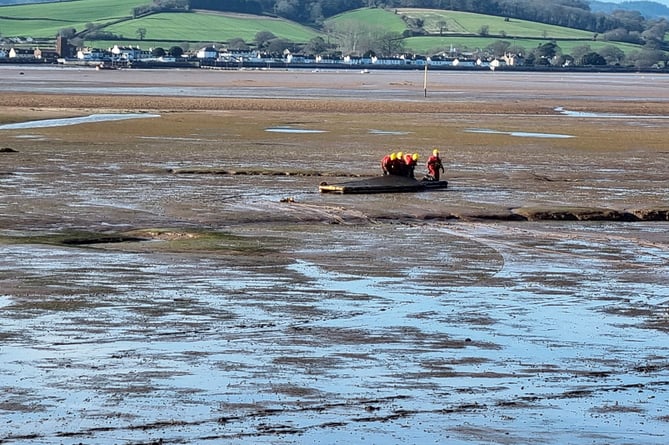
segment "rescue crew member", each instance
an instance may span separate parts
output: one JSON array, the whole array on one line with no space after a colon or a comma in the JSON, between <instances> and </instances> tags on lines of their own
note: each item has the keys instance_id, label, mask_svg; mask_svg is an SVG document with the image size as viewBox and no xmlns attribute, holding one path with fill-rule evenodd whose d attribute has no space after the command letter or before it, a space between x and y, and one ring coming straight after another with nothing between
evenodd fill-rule
<instances>
[{"instance_id":1,"label":"rescue crew member","mask_svg":"<svg viewBox=\"0 0 669 445\"><path fill-rule=\"evenodd\" d=\"M405 164L406 164L407 176L410 178L415 179L414 171L416 166L417 166L417 161L419 157L418 153L408 153L404 156Z\"/></svg>"},{"instance_id":2,"label":"rescue crew member","mask_svg":"<svg viewBox=\"0 0 669 445\"><path fill-rule=\"evenodd\" d=\"M432 180L439 181L440 176L440 172L445 172L442 161L439 155L439 150L434 148L432 155L428 158L427 163L428 175L428 179Z\"/></svg>"},{"instance_id":3,"label":"rescue crew member","mask_svg":"<svg viewBox=\"0 0 669 445\"><path fill-rule=\"evenodd\" d=\"M400 175L401 173L402 167L400 163L400 160L398 156L399 153L392 153L390 157L390 162L388 166L388 171L389 175Z\"/></svg>"},{"instance_id":4,"label":"rescue crew member","mask_svg":"<svg viewBox=\"0 0 669 445\"><path fill-rule=\"evenodd\" d=\"M400 151L396 153L397 159L397 166L398 164L397 173L394 173L401 176L407 176L407 165L405 161L404 154L404 153Z\"/></svg>"},{"instance_id":5,"label":"rescue crew member","mask_svg":"<svg viewBox=\"0 0 669 445\"><path fill-rule=\"evenodd\" d=\"M395 157L395 153L391 153L383 157L381 161L381 168L383 172L384 177L385 176L390 174L390 168L391 162Z\"/></svg>"}]
</instances>

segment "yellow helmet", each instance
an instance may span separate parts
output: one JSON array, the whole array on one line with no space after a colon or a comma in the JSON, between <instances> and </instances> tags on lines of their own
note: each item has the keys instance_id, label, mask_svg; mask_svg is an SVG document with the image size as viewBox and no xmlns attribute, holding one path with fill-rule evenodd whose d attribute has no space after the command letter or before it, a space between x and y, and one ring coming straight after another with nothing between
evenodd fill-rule
<instances>
[{"instance_id":1,"label":"yellow helmet","mask_svg":"<svg viewBox=\"0 0 669 445\"><path fill-rule=\"evenodd\" d=\"M403 152L399 151L401 152L397 152L397 157L398 159L402 159L403 157Z\"/></svg>"},{"instance_id":2,"label":"yellow helmet","mask_svg":"<svg viewBox=\"0 0 669 445\"><path fill-rule=\"evenodd\" d=\"M418 153L414 153L412 156L412 158L415 162L416 161L419 159L419 155Z\"/></svg>"},{"instance_id":3,"label":"yellow helmet","mask_svg":"<svg viewBox=\"0 0 669 445\"><path fill-rule=\"evenodd\" d=\"M439 151L438 149L434 149L433 151L433 155L435 156L439 155Z\"/></svg>"},{"instance_id":4,"label":"yellow helmet","mask_svg":"<svg viewBox=\"0 0 669 445\"><path fill-rule=\"evenodd\" d=\"M395 160L397 157L395 153L391 153L390 155L390 159L393 160Z\"/></svg>"}]
</instances>

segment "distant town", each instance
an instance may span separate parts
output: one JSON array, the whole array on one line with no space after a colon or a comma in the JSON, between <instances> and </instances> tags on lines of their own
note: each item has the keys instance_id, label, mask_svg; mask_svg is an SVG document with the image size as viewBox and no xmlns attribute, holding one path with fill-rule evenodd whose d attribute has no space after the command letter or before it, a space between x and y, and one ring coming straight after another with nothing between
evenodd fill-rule
<instances>
[{"instance_id":1,"label":"distant town","mask_svg":"<svg viewBox=\"0 0 669 445\"><path fill-rule=\"evenodd\" d=\"M55 49L25 48L13 47L8 50L0 47L0 64L53 64L75 66L88 66L98 69L146 68L177 68L236 69L306 68L313 69L393 69L498 70L549 71L561 70L576 71L641 71L634 67L606 66L547 65L543 66L525 65L523 56L519 54L507 53L500 57L488 57L465 53L450 54L445 52L428 56L412 54L406 54L389 57L371 55L365 56L329 56L294 54L287 50L280 55L267 53L257 50L238 50L222 47L206 46L186 53L179 47L173 47L166 51L162 48L143 49L138 46L114 46L108 49L84 48L77 49L69 45L66 38L58 37ZM662 72L669 72L669 68L652 68L645 71Z\"/></svg>"}]
</instances>

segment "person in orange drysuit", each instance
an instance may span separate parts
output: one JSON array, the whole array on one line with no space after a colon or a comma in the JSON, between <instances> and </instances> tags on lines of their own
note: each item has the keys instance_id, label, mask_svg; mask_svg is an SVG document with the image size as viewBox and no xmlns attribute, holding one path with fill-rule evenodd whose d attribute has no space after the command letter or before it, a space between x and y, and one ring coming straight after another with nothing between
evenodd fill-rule
<instances>
[{"instance_id":1,"label":"person in orange drysuit","mask_svg":"<svg viewBox=\"0 0 669 445\"><path fill-rule=\"evenodd\" d=\"M439 181L440 177L440 172L445 172L442 161L439 155L439 151L436 149L434 149L432 155L428 158L427 163L428 175L428 179L432 180Z\"/></svg>"},{"instance_id":2,"label":"person in orange drysuit","mask_svg":"<svg viewBox=\"0 0 669 445\"><path fill-rule=\"evenodd\" d=\"M406 165L406 175L410 178L415 179L414 171L416 166L417 166L417 161L419 157L420 156L416 153L412 154L408 153L404 156L404 160Z\"/></svg>"}]
</instances>

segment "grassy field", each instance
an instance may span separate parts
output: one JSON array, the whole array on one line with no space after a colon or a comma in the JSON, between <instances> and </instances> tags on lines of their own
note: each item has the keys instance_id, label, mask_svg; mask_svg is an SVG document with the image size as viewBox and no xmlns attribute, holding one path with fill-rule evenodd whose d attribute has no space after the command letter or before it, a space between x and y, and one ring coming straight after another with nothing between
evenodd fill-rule
<instances>
[{"instance_id":1,"label":"grassy field","mask_svg":"<svg viewBox=\"0 0 669 445\"><path fill-rule=\"evenodd\" d=\"M246 15L197 12L198 13L162 13L136 19L132 19L132 8L147 4L147 0L119 0L115 2L104 0L77 0L79 1L0 7L0 35L30 37L37 39L53 39L62 28L74 28L78 31L85 29L87 24L110 24L103 29L127 39L116 43L123 44L137 44L137 30L143 27L146 31L145 38L155 42L163 41L172 42L225 42L234 38L241 38L248 42L252 42L255 35L261 31L268 31L280 38L304 44L321 33L313 29L284 19ZM87 45L100 47L103 41L85 40Z\"/></svg>"},{"instance_id":2,"label":"grassy field","mask_svg":"<svg viewBox=\"0 0 669 445\"><path fill-rule=\"evenodd\" d=\"M503 36L522 38L551 39L593 39L593 33L591 32L527 21L512 19L507 21L502 17L462 12L413 8L407 9L388 10L373 8L366 8L340 14L325 21L329 25L335 25L345 23L373 24L393 32L402 32L408 28L402 17L423 20L423 28L429 35L468 35L478 37L482 28L487 27L490 38L497 38Z\"/></svg>"},{"instance_id":3,"label":"grassy field","mask_svg":"<svg viewBox=\"0 0 669 445\"><path fill-rule=\"evenodd\" d=\"M405 39L405 46L413 52L427 55L448 52L452 49L467 52L477 51L485 48L495 41L498 40L509 42L512 46L523 48L526 52L546 43L546 39L505 38L471 37L443 36L445 37L412 37ZM593 51L597 51L606 46L614 46L626 53L642 49L637 45L603 41L581 40L558 40L556 43L564 54L570 54L575 47L585 46L589 46Z\"/></svg>"},{"instance_id":4,"label":"grassy field","mask_svg":"<svg viewBox=\"0 0 669 445\"><path fill-rule=\"evenodd\" d=\"M252 42L256 34L260 31L268 31L281 38L300 43L304 43L321 34L310 28L286 20L253 16L235 15L226 15L214 13L161 13L138 19L126 21L106 27L105 31L131 38L137 38L137 28L146 28L146 38L157 40L201 41L210 42L226 42L234 38L241 38L246 42Z\"/></svg>"},{"instance_id":5,"label":"grassy field","mask_svg":"<svg viewBox=\"0 0 669 445\"><path fill-rule=\"evenodd\" d=\"M594 37L591 32L521 20L511 19L507 21L502 17L462 12L424 9L399 9L397 13L412 18L423 19L425 31L431 34L440 34L440 22L445 23L444 33L470 34L478 35L482 27L486 26L490 35L501 35L514 36L518 38L557 38L586 39Z\"/></svg>"},{"instance_id":6,"label":"grassy field","mask_svg":"<svg viewBox=\"0 0 669 445\"><path fill-rule=\"evenodd\" d=\"M362 27L373 28L381 28L389 32L396 32L401 33L407 29L406 23L402 20L401 16L393 13L389 10L374 8L363 8L334 16L326 20L325 24L329 27L337 27L346 28L349 24L358 25Z\"/></svg>"},{"instance_id":7,"label":"grassy field","mask_svg":"<svg viewBox=\"0 0 669 445\"><path fill-rule=\"evenodd\" d=\"M67 2L6 6L0 7L0 36L20 36L38 38L55 38L59 31L64 28L74 28L78 31L85 29L87 23L103 24L132 17L132 8L142 5L147 4L147 0L117 0L113 1L103 0L82 0Z\"/></svg>"}]
</instances>

